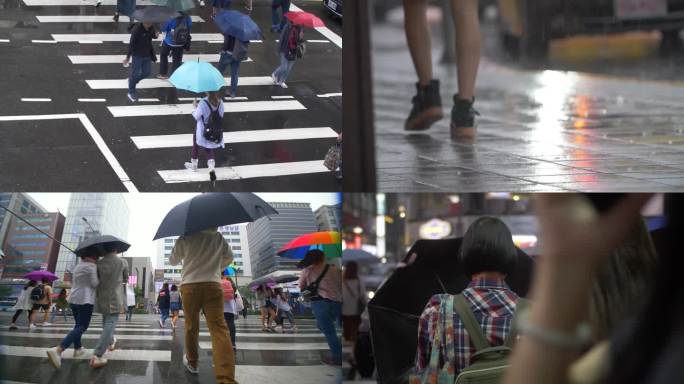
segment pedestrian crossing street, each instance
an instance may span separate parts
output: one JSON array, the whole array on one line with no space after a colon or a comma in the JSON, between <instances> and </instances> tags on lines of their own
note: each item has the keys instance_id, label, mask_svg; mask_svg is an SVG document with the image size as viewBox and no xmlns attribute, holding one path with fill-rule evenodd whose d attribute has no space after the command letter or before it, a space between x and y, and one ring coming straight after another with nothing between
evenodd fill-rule
<instances>
[{"instance_id":1,"label":"pedestrian crossing street","mask_svg":"<svg viewBox=\"0 0 684 384\"><path fill-rule=\"evenodd\" d=\"M203 154L200 150L200 169L195 172L185 169L184 164L189 158L195 124L189 116L193 109L194 94L175 90L168 80L153 78L158 72L158 63L152 66L152 75L138 84L139 103L131 104L125 97L130 69L121 68L130 33L102 33L101 29L89 26L111 22L115 1L103 1L100 8L91 7L96 1L76 0L22 0L27 7L36 7L38 24L54 30L49 40L36 40L67 49L66 58L80 78L77 83L87 85L87 91L72 97L77 109L90 108L103 115L104 124L91 116L91 120L98 131L126 126L127 137L113 139L114 131L102 136L111 138L98 147L127 190L132 192L148 189L143 184L158 178L164 184L209 184L209 175ZM318 53L314 47L332 47L339 51L340 62L333 76L340 79L336 89L324 88L314 89L307 83L298 84L297 77L307 75L307 61L297 62L285 89L273 85L271 74L277 64L275 49L277 34L268 34L269 24L260 21L270 19L270 7L255 4L253 15L264 31L264 40L254 40L250 46L250 57L241 66L237 99L225 99L226 144L230 144L230 153L219 148L217 155L216 174L218 183L227 182L226 187L248 180L266 184L274 177L308 176L323 180L339 189L332 173L323 166L324 157L330 147L334 145L341 125L341 38L327 28L306 31L309 47L307 60L313 61ZM184 61L199 60L217 63L223 37L209 18L193 10L192 50L184 55ZM154 169L142 176L131 176L141 164ZM54 97L37 99L33 102L49 103L58 101ZM64 25L73 26L76 33L63 33ZM121 154L121 142L129 144L124 149L132 153ZM176 120L165 119L162 125L158 119L176 115ZM118 24L129 22L122 15ZM113 152L114 162L105 154ZM146 1L138 1L137 5L147 5ZM118 148L109 148L113 140ZM163 189L157 181L155 190ZM74 9L80 9L79 14L72 14ZM230 85L230 76L224 79Z\"/></svg>"},{"instance_id":2,"label":"pedestrian crossing street","mask_svg":"<svg viewBox=\"0 0 684 384\"><path fill-rule=\"evenodd\" d=\"M321 357L327 354L328 347L324 337L316 327L313 319L297 319L298 332L294 333L286 326L285 332L273 333L263 333L257 316L236 320L237 335L236 378L240 383L309 383L337 383L341 378L341 369L323 365L320 361ZM0 383L6 380L28 383L46 382L58 374L68 373L67 377L75 378L91 374L92 370L87 363L102 331L101 315L94 314L89 328L82 338L85 355L77 358L72 357L73 347L62 354L62 368L58 371L48 362L45 350L56 345L73 328L73 320L70 316L66 322L59 316L52 325L43 325L28 331L25 325L25 318L19 318L19 330L8 330L9 316L3 315L0 330L0 359L6 363L0 373ZM158 382L158 378L148 381L150 368L169 374L168 380L162 376L162 382L194 382L191 376L185 374L182 365L184 337L184 318L179 320L177 329L173 330L168 319L165 328L160 328L157 315L134 315L129 322L121 315L116 327L117 349L104 355L110 362L100 370L106 376L122 374L134 376L127 378L136 382ZM200 369L199 383L213 382L213 372L211 368L211 339L206 325L202 318L199 335Z\"/></svg>"}]
</instances>

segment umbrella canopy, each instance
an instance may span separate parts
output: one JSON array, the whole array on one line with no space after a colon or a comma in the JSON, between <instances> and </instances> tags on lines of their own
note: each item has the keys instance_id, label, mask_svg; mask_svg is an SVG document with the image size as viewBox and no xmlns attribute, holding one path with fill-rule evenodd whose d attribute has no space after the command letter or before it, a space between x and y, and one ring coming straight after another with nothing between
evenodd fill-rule
<instances>
[{"instance_id":1,"label":"umbrella canopy","mask_svg":"<svg viewBox=\"0 0 684 384\"><path fill-rule=\"evenodd\" d=\"M433 294L448 292L455 295L466 288L469 281L457 256L463 238L452 238L439 240L418 240L409 251L404 261L409 263L412 253L416 254L415 261L404 267L397 269L378 290L368 305L373 346L380 383L403 383L407 381L406 372L413 367L417 345L418 320L428 301ZM518 260L513 271L507 276L506 281L512 290L521 296L527 295L532 277L533 260L518 248Z\"/></svg>"},{"instance_id":2,"label":"umbrella canopy","mask_svg":"<svg viewBox=\"0 0 684 384\"><path fill-rule=\"evenodd\" d=\"M342 263L354 262L361 266L366 265L371 265L375 264L380 263L380 258L373 254L369 252L363 250L357 249L347 249L342 252Z\"/></svg>"},{"instance_id":3,"label":"umbrella canopy","mask_svg":"<svg viewBox=\"0 0 684 384\"><path fill-rule=\"evenodd\" d=\"M225 85L225 80L222 74L210 63L198 60L186 62L179 67L172 75L169 80L176 88L198 93L220 90Z\"/></svg>"},{"instance_id":4,"label":"umbrella canopy","mask_svg":"<svg viewBox=\"0 0 684 384\"><path fill-rule=\"evenodd\" d=\"M131 246L128 243L114 236L108 235L102 235L98 236L95 236L88 238L81 242L74 252L79 257L91 251L95 251L99 255L103 255L105 246L107 248L114 247L116 253L121 253L126 251Z\"/></svg>"},{"instance_id":5,"label":"umbrella canopy","mask_svg":"<svg viewBox=\"0 0 684 384\"><path fill-rule=\"evenodd\" d=\"M271 288L276 286L278 284L293 282L298 280L299 276L295 274L287 274L285 275L264 277L256 279L249 283L249 288L254 291L260 285L266 285Z\"/></svg>"},{"instance_id":6,"label":"umbrella canopy","mask_svg":"<svg viewBox=\"0 0 684 384\"><path fill-rule=\"evenodd\" d=\"M152 3L159 5L168 7L178 11L185 11L196 7L193 0L151 0Z\"/></svg>"},{"instance_id":7,"label":"umbrella canopy","mask_svg":"<svg viewBox=\"0 0 684 384\"><path fill-rule=\"evenodd\" d=\"M40 281L44 278L46 278L50 281L53 281L58 279L58 277L53 273L49 271L45 270L37 270L29 273L24 276L27 279L36 281Z\"/></svg>"},{"instance_id":8,"label":"umbrella canopy","mask_svg":"<svg viewBox=\"0 0 684 384\"><path fill-rule=\"evenodd\" d=\"M169 7L163 6L149 6L135 10L130 17L141 22L158 23L164 23L172 19L181 16L175 9Z\"/></svg>"},{"instance_id":9,"label":"umbrella canopy","mask_svg":"<svg viewBox=\"0 0 684 384\"><path fill-rule=\"evenodd\" d=\"M277 254L282 257L294 259L303 259L307 252L312 249L321 249L325 254L327 259L341 257L341 240L340 233L335 231L326 231L322 232L316 232L303 235L298 237L281 247Z\"/></svg>"},{"instance_id":10,"label":"umbrella canopy","mask_svg":"<svg viewBox=\"0 0 684 384\"><path fill-rule=\"evenodd\" d=\"M239 40L244 42L252 40L256 40L262 38L262 33L258 25L247 15L237 11L231 10L219 12L214 19L215 24L217 25L223 34L232 36Z\"/></svg>"},{"instance_id":11,"label":"umbrella canopy","mask_svg":"<svg viewBox=\"0 0 684 384\"><path fill-rule=\"evenodd\" d=\"M289 12L285 15L293 24L311 28L324 27L325 25L323 21L318 17L313 14L306 12Z\"/></svg>"},{"instance_id":12,"label":"umbrella canopy","mask_svg":"<svg viewBox=\"0 0 684 384\"><path fill-rule=\"evenodd\" d=\"M276 210L253 193L206 193L194 197L174 207L163 220L154 236L154 240L165 237L186 235L198 232L202 230L238 223L251 222L265 216L279 214Z\"/></svg>"}]
</instances>

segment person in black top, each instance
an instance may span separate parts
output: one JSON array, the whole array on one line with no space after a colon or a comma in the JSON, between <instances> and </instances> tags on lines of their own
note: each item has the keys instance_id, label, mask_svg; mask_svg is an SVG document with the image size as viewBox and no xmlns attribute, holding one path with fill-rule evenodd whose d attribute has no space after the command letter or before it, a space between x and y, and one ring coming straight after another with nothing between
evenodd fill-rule
<instances>
[{"instance_id":1,"label":"person in black top","mask_svg":"<svg viewBox=\"0 0 684 384\"><path fill-rule=\"evenodd\" d=\"M129 49L126 57L122 63L127 66L130 61L132 63L128 89L128 97L131 102L135 102L139 99L136 94L136 86L138 82L150 75L151 71L151 63L157 60L152 44L152 40L158 37L158 33L151 23L141 23L133 27L129 44Z\"/></svg>"},{"instance_id":2,"label":"person in black top","mask_svg":"<svg viewBox=\"0 0 684 384\"><path fill-rule=\"evenodd\" d=\"M159 308L161 313L161 317L159 320L160 327L164 328L165 319L169 318L170 300L170 293L168 283L164 283L160 291L159 292L157 300Z\"/></svg>"}]
</instances>

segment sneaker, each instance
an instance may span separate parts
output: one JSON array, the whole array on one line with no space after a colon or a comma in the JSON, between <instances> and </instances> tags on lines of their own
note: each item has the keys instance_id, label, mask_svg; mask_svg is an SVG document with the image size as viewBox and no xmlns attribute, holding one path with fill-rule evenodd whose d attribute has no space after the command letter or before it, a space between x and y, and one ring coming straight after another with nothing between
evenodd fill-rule
<instances>
[{"instance_id":1,"label":"sneaker","mask_svg":"<svg viewBox=\"0 0 684 384\"><path fill-rule=\"evenodd\" d=\"M333 358L328 356L324 356L321 358L321 362L327 365L339 367L341 367L343 361L334 359Z\"/></svg>"},{"instance_id":2,"label":"sneaker","mask_svg":"<svg viewBox=\"0 0 684 384\"><path fill-rule=\"evenodd\" d=\"M93 356L90 361L89 365L93 368L98 368L102 367L107 364L107 359L103 357Z\"/></svg>"},{"instance_id":3,"label":"sneaker","mask_svg":"<svg viewBox=\"0 0 684 384\"><path fill-rule=\"evenodd\" d=\"M274 73L271 74L271 78L272 80L274 85L278 85L278 82L276 78Z\"/></svg>"},{"instance_id":4,"label":"sneaker","mask_svg":"<svg viewBox=\"0 0 684 384\"><path fill-rule=\"evenodd\" d=\"M156 78L163 80L167 80L169 77L165 75L159 74L155 76L157 77Z\"/></svg>"},{"instance_id":5,"label":"sneaker","mask_svg":"<svg viewBox=\"0 0 684 384\"><path fill-rule=\"evenodd\" d=\"M214 170L212 170L209 172L210 180L211 182L215 183L217 179L217 178L216 174Z\"/></svg>"},{"instance_id":6,"label":"sneaker","mask_svg":"<svg viewBox=\"0 0 684 384\"><path fill-rule=\"evenodd\" d=\"M287 89L288 87L286 83L284 82L283 82L279 84L282 88Z\"/></svg>"},{"instance_id":7,"label":"sneaker","mask_svg":"<svg viewBox=\"0 0 684 384\"><path fill-rule=\"evenodd\" d=\"M11 324L9 327L9 330L15 330L19 328L15 325L15 324Z\"/></svg>"},{"instance_id":8,"label":"sneaker","mask_svg":"<svg viewBox=\"0 0 684 384\"><path fill-rule=\"evenodd\" d=\"M136 102L138 101L138 97L134 94L128 93L127 95L128 99L132 102Z\"/></svg>"},{"instance_id":9,"label":"sneaker","mask_svg":"<svg viewBox=\"0 0 684 384\"><path fill-rule=\"evenodd\" d=\"M96 4L95 5L96 8L99 8L101 5L101 0L97 0Z\"/></svg>"},{"instance_id":10,"label":"sneaker","mask_svg":"<svg viewBox=\"0 0 684 384\"><path fill-rule=\"evenodd\" d=\"M184 164L186 169L188 169L192 171L197 171L197 163L193 162L185 162ZM160 323L161 326L161 321L159 321Z\"/></svg>"},{"instance_id":11,"label":"sneaker","mask_svg":"<svg viewBox=\"0 0 684 384\"><path fill-rule=\"evenodd\" d=\"M161 328L164 328L164 326L160 318L158 321L158 322Z\"/></svg>"},{"instance_id":12,"label":"sneaker","mask_svg":"<svg viewBox=\"0 0 684 384\"><path fill-rule=\"evenodd\" d=\"M59 352L58 352L56 346L55 348L51 348L46 351L49 360L53 365L56 369L62 368L61 367L61 357Z\"/></svg>"},{"instance_id":13,"label":"sneaker","mask_svg":"<svg viewBox=\"0 0 684 384\"><path fill-rule=\"evenodd\" d=\"M439 91L439 80L431 80L427 86L422 86L418 83L416 83L417 94L412 99L413 106L405 125L405 131L420 131L429 129L431 125L440 120L443 116L441 98Z\"/></svg>"},{"instance_id":14,"label":"sneaker","mask_svg":"<svg viewBox=\"0 0 684 384\"><path fill-rule=\"evenodd\" d=\"M53 325L53 324L49 322L45 322L41 325L46 326L48 326Z\"/></svg>"},{"instance_id":15,"label":"sneaker","mask_svg":"<svg viewBox=\"0 0 684 384\"><path fill-rule=\"evenodd\" d=\"M198 374L198 369L194 367L191 366L187 359L186 355L184 353L183 358L183 364L188 371L193 374Z\"/></svg>"},{"instance_id":16,"label":"sneaker","mask_svg":"<svg viewBox=\"0 0 684 384\"><path fill-rule=\"evenodd\" d=\"M475 116L480 114L473 108L474 100L465 100L459 98L458 94L453 96L454 104L451 113L451 122L450 126L451 132L451 138L454 140L470 140L474 139L476 135Z\"/></svg>"},{"instance_id":17,"label":"sneaker","mask_svg":"<svg viewBox=\"0 0 684 384\"><path fill-rule=\"evenodd\" d=\"M116 345L117 341L116 337L113 337L113 341L111 345L108 347L108 351L110 351L110 352L115 350L116 349Z\"/></svg>"},{"instance_id":18,"label":"sneaker","mask_svg":"<svg viewBox=\"0 0 684 384\"><path fill-rule=\"evenodd\" d=\"M80 348L78 349L74 349L73 356L75 358L77 358L82 356L86 353L85 352L84 348Z\"/></svg>"},{"instance_id":19,"label":"sneaker","mask_svg":"<svg viewBox=\"0 0 684 384\"><path fill-rule=\"evenodd\" d=\"M31 324L29 327L29 329L33 329L37 328L36 324Z\"/></svg>"}]
</instances>

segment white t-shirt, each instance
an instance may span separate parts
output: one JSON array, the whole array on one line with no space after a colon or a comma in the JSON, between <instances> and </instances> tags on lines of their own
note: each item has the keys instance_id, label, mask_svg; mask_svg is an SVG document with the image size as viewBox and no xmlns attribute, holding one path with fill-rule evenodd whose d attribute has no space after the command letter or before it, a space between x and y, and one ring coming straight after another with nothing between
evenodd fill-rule
<instances>
[{"instance_id":1,"label":"white t-shirt","mask_svg":"<svg viewBox=\"0 0 684 384\"><path fill-rule=\"evenodd\" d=\"M360 315L360 309L358 303L359 298L365 303L367 302L366 297L366 288L362 281L358 279L342 280L342 294L343 298L342 315L349 316Z\"/></svg>"},{"instance_id":2,"label":"white t-shirt","mask_svg":"<svg viewBox=\"0 0 684 384\"><path fill-rule=\"evenodd\" d=\"M72 304L95 304L96 289L99 283L99 280L97 274L97 266L95 263L80 261L73 271L73 285L67 301Z\"/></svg>"},{"instance_id":3,"label":"white t-shirt","mask_svg":"<svg viewBox=\"0 0 684 384\"><path fill-rule=\"evenodd\" d=\"M224 306L223 311L224 313L228 313L237 314L237 304L235 298L239 294L236 290L234 298L231 300L224 300Z\"/></svg>"}]
</instances>

